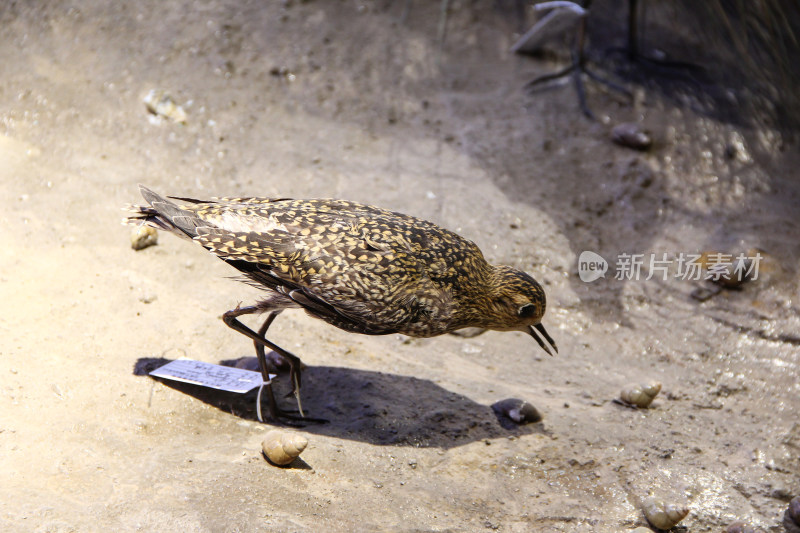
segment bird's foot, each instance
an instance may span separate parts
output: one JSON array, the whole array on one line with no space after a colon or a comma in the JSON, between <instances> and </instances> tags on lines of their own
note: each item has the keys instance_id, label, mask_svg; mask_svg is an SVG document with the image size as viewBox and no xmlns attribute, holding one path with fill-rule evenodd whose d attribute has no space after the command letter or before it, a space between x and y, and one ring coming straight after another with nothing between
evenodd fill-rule
<instances>
[{"instance_id":1,"label":"bird's foot","mask_svg":"<svg viewBox=\"0 0 800 533\"><path fill-rule=\"evenodd\" d=\"M261 402L262 392L266 385L269 402L269 412L267 417L267 421L274 424L296 427L302 427L310 423L328 423L328 420L319 418L307 417L303 411L289 411L281 409L274 400L272 396L271 381L259 387L256 403L256 409L258 421L265 423L261 408ZM299 392L295 395L299 401ZM291 391L287 396L292 394Z\"/></svg>"},{"instance_id":2,"label":"bird's foot","mask_svg":"<svg viewBox=\"0 0 800 533\"><path fill-rule=\"evenodd\" d=\"M311 424L326 424L330 421L326 419L303 416L298 416L295 411L285 411L279 409L274 415L270 414L267 418L267 420L260 420L260 422L275 425L301 428Z\"/></svg>"},{"instance_id":3,"label":"bird's foot","mask_svg":"<svg viewBox=\"0 0 800 533\"><path fill-rule=\"evenodd\" d=\"M582 61L578 61L559 71L541 76L536 78L525 85L525 90L530 94L534 93L545 84L568 76L572 76L574 81L579 100L580 107L586 117L593 120L596 118L594 114L588 106L583 78L584 73L590 79L624 95L624 96L630 100L634 99L632 93L626 88L595 73Z\"/></svg>"}]
</instances>

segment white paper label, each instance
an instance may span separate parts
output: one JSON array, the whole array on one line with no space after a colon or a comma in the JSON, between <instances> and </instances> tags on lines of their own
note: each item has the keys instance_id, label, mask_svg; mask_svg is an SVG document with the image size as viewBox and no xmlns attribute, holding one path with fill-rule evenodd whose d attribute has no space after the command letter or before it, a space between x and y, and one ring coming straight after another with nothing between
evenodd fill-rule
<instances>
[{"instance_id":1,"label":"white paper label","mask_svg":"<svg viewBox=\"0 0 800 533\"><path fill-rule=\"evenodd\" d=\"M151 376L204 386L215 389L238 393L245 393L261 385L263 380L260 372L253 371L224 366L188 359L177 359L149 373ZM270 375L270 379L274 378L274 375Z\"/></svg>"}]
</instances>

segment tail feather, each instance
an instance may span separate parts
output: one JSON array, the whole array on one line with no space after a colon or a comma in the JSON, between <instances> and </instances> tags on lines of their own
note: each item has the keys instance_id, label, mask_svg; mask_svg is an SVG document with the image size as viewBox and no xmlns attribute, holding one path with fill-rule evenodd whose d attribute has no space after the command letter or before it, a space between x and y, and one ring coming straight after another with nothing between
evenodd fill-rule
<instances>
[{"instance_id":1,"label":"tail feather","mask_svg":"<svg viewBox=\"0 0 800 533\"><path fill-rule=\"evenodd\" d=\"M197 227L203 225L203 221L191 211L183 208L161 196L143 185L138 185L143 198L151 205L147 206L134 205L129 208L135 214L124 221L128 224L135 225L142 224L192 238L197 235Z\"/></svg>"}]
</instances>

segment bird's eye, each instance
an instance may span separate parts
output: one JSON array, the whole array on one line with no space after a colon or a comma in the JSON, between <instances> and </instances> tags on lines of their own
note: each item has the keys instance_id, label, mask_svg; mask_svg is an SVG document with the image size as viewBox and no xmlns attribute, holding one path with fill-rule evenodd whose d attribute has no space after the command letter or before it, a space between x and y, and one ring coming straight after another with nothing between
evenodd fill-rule
<instances>
[{"instance_id":1,"label":"bird's eye","mask_svg":"<svg viewBox=\"0 0 800 533\"><path fill-rule=\"evenodd\" d=\"M537 309L536 305L532 304L526 304L518 309L518 314L520 318L528 318L535 315L537 313Z\"/></svg>"}]
</instances>

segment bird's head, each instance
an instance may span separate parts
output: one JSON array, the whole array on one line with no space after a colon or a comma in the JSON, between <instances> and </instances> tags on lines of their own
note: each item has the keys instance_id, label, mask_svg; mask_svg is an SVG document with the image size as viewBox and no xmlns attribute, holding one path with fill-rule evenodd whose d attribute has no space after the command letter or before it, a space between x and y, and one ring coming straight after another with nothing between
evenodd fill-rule
<instances>
[{"instance_id":1,"label":"bird's head","mask_svg":"<svg viewBox=\"0 0 800 533\"><path fill-rule=\"evenodd\" d=\"M489 329L505 331L522 331L532 336L537 342L548 354L553 355L550 346L557 354L558 350L555 342L546 331L541 322L546 310L546 299L544 290L538 282L525 272L506 266L497 266L495 270L494 288L490 304L490 313L493 315ZM545 342L549 343L550 347Z\"/></svg>"}]
</instances>

